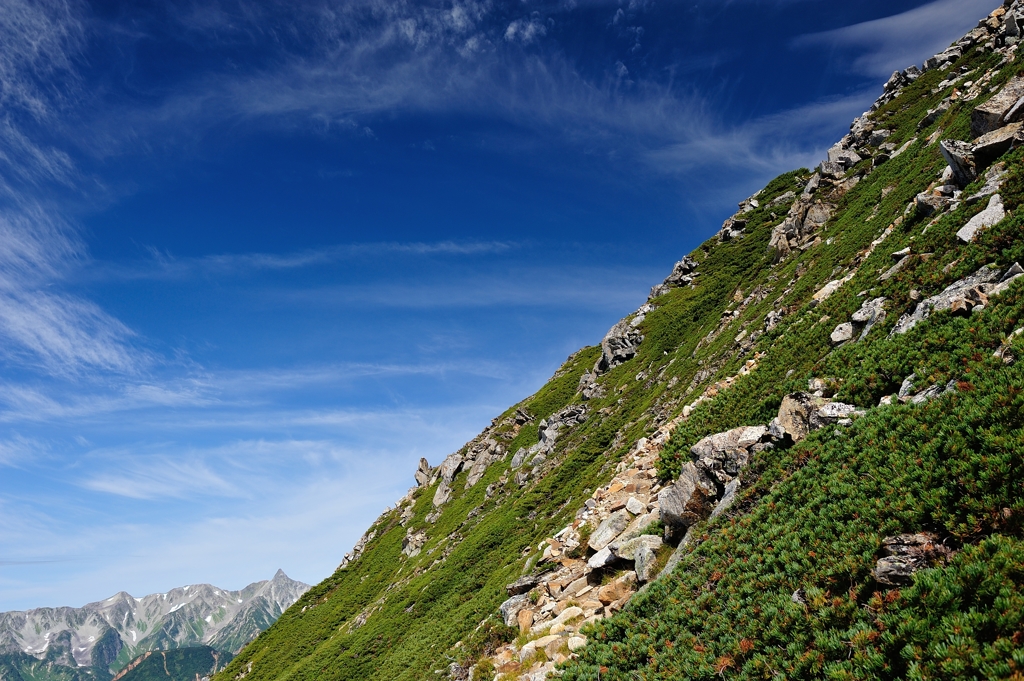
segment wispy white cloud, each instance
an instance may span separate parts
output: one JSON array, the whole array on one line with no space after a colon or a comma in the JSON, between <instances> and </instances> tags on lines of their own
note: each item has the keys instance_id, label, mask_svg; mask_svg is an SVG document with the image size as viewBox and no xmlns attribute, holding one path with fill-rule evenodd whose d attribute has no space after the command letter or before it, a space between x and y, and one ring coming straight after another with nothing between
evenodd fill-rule
<instances>
[{"instance_id":1,"label":"wispy white cloud","mask_svg":"<svg viewBox=\"0 0 1024 681\"><path fill-rule=\"evenodd\" d=\"M37 459L47 451L47 445L37 440L16 435L0 441L0 466L17 466Z\"/></svg>"},{"instance_id":2,"label":"wispy white cloud","mask_svg":"<svg viewBox=\"0 0 1024 681\"><path fill-rule=\"evenodd\" d=\"M849 64L852 70L873 76L888 77L892 72L922 62L922 55L928 56L942 51L954 40L962 36L993 9L995 4L992 0L936 0L903 13L834 30L803 36L794 41L794 46L800 48L823 46L837 48L855 49L859 55Z\"/></svg>"},{"instance_id":3,"label":"wispy white cloud","mask_svg":"<svg viewBox=\"0 0 1024 681\"><path fill-rule=\"evenodd\" d=\"M665 172L681 173L708 167L738 169L757 172L768 172L783 168L793 168L816 165L824 148L815 147L814 140L828 139L828 133L835 128L837 120L852 120L867 108L878 94L873 90L812 102L796 108L757 118L740 127L724 129L711 126L709 121L701 131L694 129L687 140L649 151L645 156L647 162Z\"/></svg>"},{"instance_id":4,"label":"wispy white cloud","mask_svg":"<svg viewBox=\"0 0 1024 681\"><path fill-rule=\"evenodd\" d=\"M79 276L127 280L150 279L180 279L199 275L232 276L268 271L292 270L332 264L357 258L375 258L393 256L475 256L505 253L518 247L516 243L495 241L473 242L442 241L429 243L417 242L382 242L338 245L283 254L259 253L226 254L187 258L178 258L155 249L150 250L151 258L143 261L124 263L92 262L87 270L81 272Z\"/></svg>"},{"instance_id":5,"label":"wispy white cloud","mask_svg":"<svg viewBox=\"0 0 1024 681\"><path fill-rule=\"evenodd\" d=\"M411 282L383 282L271 291L266 294L265 300L326 306L366 306L396 308L430 309L515 306L620 311L635 308L643 302L652 282L668 274L652 268L553 266L549 267L511 267L503 269L492 268L485 274L452 272L442 279Z\"/></svg>"},{"instance_id":6,"label":"wispy white cloud","mask_svg":"<svg viewBox=\"0 0 1024 681\"><path fill-rule=\"evenodd\" d=\"M135 499L190 498L212 494L236 497L241 495L241 489L225 480L202 461L147 457L144 461L131 460L124 463L120 470L91 475L82 480L81 485L87 489Z\"/></svg>"}]
</instances>

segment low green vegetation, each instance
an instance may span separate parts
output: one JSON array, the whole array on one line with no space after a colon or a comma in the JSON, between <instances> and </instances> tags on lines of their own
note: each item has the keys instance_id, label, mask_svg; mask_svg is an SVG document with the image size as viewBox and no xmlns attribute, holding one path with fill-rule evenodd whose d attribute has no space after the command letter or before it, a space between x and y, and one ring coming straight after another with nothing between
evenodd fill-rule
<instances>
[{"instance_id":1,"label":"low green vegetation","mask_svg":"<svg viewBox=\"0 0 1024 681\"><path fill-rule=\"evenodd\" d=\"M1022 64L970 49L950 70L929 72L872 116L906 152L872 169L868 160L851 171L864 175L840 200L818 243L775 264L768 245L773 230L812 175L807 169L781 175L762 190L742 237L722 243L712 238L692 255L699 262L696 284L661 295L638 327L645 336L634 358L599 378L604 394L586 402L587 420L559 436L551 470L518 486L509 467L512 453L537 442L539 421L582 399L578 382L601 355L595 346L574 354L544 388L500 416L492 435L501 439L506 455L475 485L465 490L466 471L454 478L452 499L435 513L432 486L414 491L411 519L392 509L377 519L363 555L312 589L234 660L217 680L397 680L441 678L451 662L470 664L518 635L496 617L507 584L541 566L538 543L567 525L592 491L609 480L625 453L713 386L755 359L758 367L693 408L660 455L659 474L665 482L675 478L697 440L734 427L769 423L786 394L807 389L809 378L826 378L837 388L837 398L868 410L849 427L820 430L794 447L760 453L744 473L739 499L730 512L702 526L677 568L590 632L590 643L564 668L564 679L797 678L872 679L1023 678L1024 581L1024 365L993 356L1024 323L1024 295L1021 283L969 318L939 312L904 335L888 338L898 319L924 298L989 264L1003 269L1024 258L1024 218L1014 212L1024 201L1024 149L1009 153L1004 199L1011 215L967 246L956 241L955 232L986 204L963 204L933 220L906 209L946 168L936 140L968 137L970 111L984 100L954 101L945 115L919 130L919 121L953 91L936 87L957 68L982 73L999 66L990 83L1003 84ZM912 585L897 590L877 583L871 575L884 537L909 532L931 532L954 552L950 563L919 573ZM885 297L887 317L861 342L833 349L828 336L867 300ZM955 389L926 404L879 406L912 373L920 387L955 385ZM402 554L403 538L417 530L428 538L417 556ZM879 276L894 265L893 253L911 247L907 267L884 281ZM827 282L851 277L824 302L811 299ZM782 313L780 324L765 331L768 313ZM1024 338L1016 337L1013 351L1024 357ZM672 547L657 555L663 565Z\"/></svg>"},{"instance_id":2,"label":"low green vegetation","mask_svg":"<svg viewBox=\"0 0 1024 681\"><path fill-rule=\"evenodd\" d=\"M194 681L198 678L206 677L223 668L231 659L230 653L219 652L208 646L191 647L152 652L136 666L120 677L119 681Z\"/></svg>"}]
</instances>

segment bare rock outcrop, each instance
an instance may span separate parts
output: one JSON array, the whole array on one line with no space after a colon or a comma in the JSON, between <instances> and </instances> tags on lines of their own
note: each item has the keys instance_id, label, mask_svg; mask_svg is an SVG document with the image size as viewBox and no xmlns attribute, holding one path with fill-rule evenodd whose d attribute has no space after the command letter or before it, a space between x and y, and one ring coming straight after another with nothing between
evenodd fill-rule
<instances>
[{"instance_id":1,"label":"bare rock outcrop","mask_svg":"<svg viewBox=\"0 0 1024 681\"><path fill-rule=\"evenodd\" d=\"M873 574L876 580L883 584L894 586L910 584L914 573L922 569L948 561L952 554L950 549L938 542L936 538L928 534L905 534L884 539L882 549L883 557L877 561Z\"/></svg>"},{"instance_id":2,"label":"bare rock outcrop","mask_svg":"<svg viewBox=\"0 0 1024 681\"><path fill-rule=\"evenodd\" d=\"M1023 274L1020 267L1017 263L1002 275L999 269L988 266L983 267L973 274L950 285L940 293L919 302L913 312L902 315L890 335L904 334L922 321L930 317L933 312L953 309L971 311L980 305L984 306L987 299L1000 294Z\"/></svg>"}]
</instances>

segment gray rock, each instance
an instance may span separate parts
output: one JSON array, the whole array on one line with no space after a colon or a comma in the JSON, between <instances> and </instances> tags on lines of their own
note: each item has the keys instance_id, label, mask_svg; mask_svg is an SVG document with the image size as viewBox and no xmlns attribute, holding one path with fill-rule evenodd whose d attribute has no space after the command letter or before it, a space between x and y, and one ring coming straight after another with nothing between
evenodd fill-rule
<instances>
[{"instance_id":1,"label":"gray rock","mask_svg":"<svg viewBox=\"0 0 1024 681\"><path fill-rule=\"evenodd\" d=\"M657 576L656 569L656 555L653 549L645 545L638 548L636 552L634 562L638 583L646 583L651 581Z\"/></svg>"},{"instance_id":2,"label":"gray rock","mask_svg":"<svg viewBox=\"0 0 1024 681\"><path fill-rule=\"evenodd\" d=\"M937 195L931 192L924 192L916 196L914 203L916 215L923 217L930 217L935 214L943 211L949 206L952 201L949 197Z\"/></svg>"},{"instance_id":3,"label":"gray rock","mask_svg":"<svg viewBox=\"0 0 1024 681\"><path fill-rule=\"evenodd\" d=\"M979 137L998 128L1004 124L1006 116L1024 95L1024 77L1019 76L1012 79L994 96L985 103L973 110L971 117L971 133L973 137Z\"/></svg>"},{"instance_id":4,"label":"gray rock","mask_svg":"<svg viewBox=\"0 0 1024 681\"><path fill-rule=\"evenodd\" d=\"M883 540L882 552L883 556L877 563L873 572L875 579L881 583L894 586L910 584L914 573L931 565L947 561L952 554L948 548L937 542L928 534L905 534L894 537L888 537Z\"/></svg>"},{"instance_id":5,"label":"gray rock","mask_svg":"<svg viewBox=\"0 0 1024 681\"><path fill-rule=\"evenodd\" d=\"M521 447L514 455L510 465L513 470L520 468L525 462L528 456L528 449Z\"/></svg>"},{"instance_id":6,"label":"gray rock","mask_svg":"<svg viewBox=\"0 0 1024 681\"><path fill-rule=\"evenodd\" d=\"M454 478L461 469L465 460L464 456L461 452L457 452L450 455L444 459L439 469L440 476L443 482L450 484Z\"/></svg>"},{"instance_id":7,"label":"gray rock","mask_svg":"<svg viewBox=\"0 0 1024 681\"><path fill-rule=\"evenodd\" d=\"M449 484L442 480L439 484L434 496L432 502L435 507L439 507L448 502L451 498L452 489Z\"/></svg>"},{"instance_id":8,"label":"gray rock","mask_svg":"<svg viewBox=\"0 0 1024 681\"><path fill-rule=\"evenodd\" d=\"M978 173L971 144L953 140L945 140L940 143L940 151L952 171L954 180L958 186L965 187L977 178Z\"/></svg>"},{"instance_id":9,"label":"gray rock","mask_svg":"<svg viewBox=\"0 0 1024 681\"><path fill-rule=\"evenodd\" d=\"M712 479L691 461L683 466L679 479L673 484L659 493L658 497L661 521L671 532L688 527L709 516L717 499L717 487Z\"/></svg>"},{"instance_id":10,"label":"gray rock","mask_svg":"<svg viewBox=\"0 0 1024 681\"><path fill-rule=\"evenodd\" d=\"M885 143L892 134L889 130L880 129L872 132L868 140L869 146L878 147Z\"/></svg>"},{"instance_id":11,"label":"gray rock","mask_svg":"<svg viewBox=\"0 0 1024 681\"><path fill-rule=\"evenodd\" d=\"M972 148L977 170L980 171L988 167L1011 149L1020 145L1024 138L1021 128L1023 123L1013 123L982 136L974 141Z\"/></svg>"},{"instance_id":12,"label":"gray rock","mask_svg":"<svg viewBox=\"0 0 1024 681\"><path fill-rule=\"evenodd\" d=\"M910 399L911 404L922 404L938 397L943 393L943 388L937 385L933 385Z\"/></svg>"},{"instance_id":13,"label":"gray rock","mask_svg":"<svg viewBox=\"0 0 1024 681\"><path fill-rule=\"evenodd\" d=\"M825 403L824 399L805 393L794 393L783 398L778 415L771 427L772 432L779 440L787 436L794 442L798 442L806 438L810 431L810 416L812 412Z\"/></svg>"},{"instance_id":14,"label":"gray rock","mask_svg":"<svg viewBox=\"0 0 1024 681\"><path fill-rule=\"evenodd\" d=\"M836 346L841 345L852 340L855 335L854 324L847 322L838 325L830 335L830 342Z\"/></svg>"},{"instance_id":15,"label":"gray rock","mask_svg":"<svg viewBox=\"0 0 1024 681\"><path fill-rule=\"evenodd\" d=\"M587 565L590 569L595 570L605 567L615 562L616 557L609 547L604 547L588 559Z\"/></svg>"},{"instance_id":16,"label":"gray rock","mask_svg":"<svg viewBox=\"0 0 1024 681\"><path fill-rule=\"evenodd\" d=\"M530 601L528 595L515 595L503 602L499 607L499 612L506 626L519 628L517 619L519 612L530 605Z\"/></svg>"},{"instance_id":17,"label":"gray rock","mask_svg":"<svg viewBox=\"0 0 1024 681\"><path fill-rule=\"evenodd\" d=\"M425 458L421 458L417 470L414 474L415 479L418 487L423 487L427 485L433 473L433 470Z\"/></svg>"},{"instance_id":18,"label":"gray rock","mask_svg":"<svg viewBox=\"0 0 1024 681\"><path fill-rule=\"evenodd\" d=\"M820 186L821 178L821 174L815 173L807 183L803 191L801 198L809 198L817 191Z\"/></svg>"},{"instance_id":19,"label":"gray rock","mask_svg":"<svg viewBox=\"0 0 1024 681\"><path fill-rule=\"evenodd\" d=\"M740 479L736 478L729 482L726 486L722 497L711 514L711 519L716 518L726 511L734 502L740 486Z\"/></svg>"},{"instance_id":20,"label":"gray rock","mask_svg":"<svg viewBox=\"0 0 1024 681\"><path fill-rule=\"evenodd\" d=\"M805 393L795 393L784 397L778 416L772 423L771 431L779 440L787 436L795 443L805 439L810 432L842 422L855 416L863 416L865 412L852 405L831 401Z\"/></svg>"},{"instance_id":21,"label":"gray rock","mask_svg":"<svg viewBox=\"0 0 1024 681\"><path fill-rule=\"evenodd\" d=\"M965 204L972 205L999 192L1003 184L1007 172L1005 163L996 163L987 170L985 176L986 183L978 192L972 195L965 200Z\"/></svg>"},{"instance_id":22,"label":"gray rock","mask_svg":"<svg viewBox=\"0 0 1024 681\"><path fill-rule=\"evenodd\" d=\"M644 337L640 331L632 327L628 320L622 320L607 333L601 343L602 355L595 366L594 372L598 374L604 373L611 369L616 367L635 356L639 345Z\"/></svg>"},{"instance_id":23,"label":"gray rock","mask_svg":"<svg viewBox=\"0 0 1024 681\"><path fill-rule=\"evenodd\" d=\"M839 180L844 178L846 173L846 167L842 163L829 161L824 161L819 167L819 171L822 176L834 180Z\"/></svg>"},{"instance_id":24,"label":"gray rock","mask_svg":"<svg viewBox=\"0 0 1024 681\"><path fill-rule=\"evenodd\" d=\"M469 489L482 479L487 470L492 464L501 459L502 451L499 444L492 443L492 446L485 450L478 453L468 473L465 488Z\"/></svg>"},{"instance_id":25,"label":"gray rock","mask_svg":"<svg viewBox=\"0 0 1024 681\"><path fill-rule=\"evenodd\" d=\"M769 312L766 316L764 324L765 331L771 331L779 325L784 316L784 311L779 310Z\"/></svg>"},{"instance_id":26,"label":"gray rock","mask_svg":"<svg viewBox=\"0 0 1024 681\"><path fill-rule=\"evenodd\" d=\"M515 596L527 593L540 584L542 578L546 573L525 576L510 584L506 585L506 591L509 596Z\"/></svg>"},{"instance_id":27,"label":"gray rock","mask_svg":"<svg viewBox=\"0 0 1024 681\"><path fill-rule=\"evenodd\" d=\"M646 504L634 497L630 497L626 503L626 510L633 515L640 515L646 512L647 508Z\"/></svg>"},{"instance_id":28,"label":"gray rock","mask_svg":"<svg viewBox=\"0 0 1024 681\"><path fill-rule=\"evenodd\" d=\"M695 275L698 263L688 255L681 260L676 263L671 274L665 279L663 283L670 286L684 286L691 283L693 275Z\"/></svg>"},{"instance_id":29,"label":"gray rock","mask_svg":"<svg viewBox=\"0 0 1024 681\"><path fill-rule=\"evenodd\" d=\"M955 301L962 299L973 289L977 289L985 293L992 293L992 289L989 285L999 280L1001 271L986 266L981 268L974 274L952 284L939 294L921 301L916 307L913 313L903 315L897 323L890 336L906 333L920 322L928 318L935 311L949 310Z\"/></svg>"},{"instance_id":30,"label":"gray rock","mask_svg":"<svg viewBox=\"0 0 1024 681\"><path fill-rule=\"evenodd\" d=\"M1006 214L1000 194L994 194L990 199L988 206L982 211L976 215L962 228L957 233L957 238L966 243L974 241L979 232L996 224L1005 218Z\"/></svg>"},{"instance_id":31,"label":"gray rock","mask_svg":"<svg viewBox=\"0 0 1024 681\"><path fill-rule=\"evenodd\" d=\"M840 164L846 169L851 168L864 159L852 149L842 148L841 143L832 147L828 152L828 162Z\"/></svg>"},{"instance_id":32,"label":"gray rock","mask_svg":"<svg viewBox=\"0 0 1024 681\"><path fill-rule=\"evenodd\" d=\"M912 373L911 375L905 378L898 393L898 399L901 401L908 399L915 387L914 383L917 379L916 373Z\"/></svg>"},{"instance_id":33,"label":"gray rock","mask_svg":"<svg viewBox=\"0 0 1024 681\"><path fill-rule=\"evenodd\" d=\"M811 431L818 430L827 426L833 425L855 417L865 416L866 412L854 406L840 402L829 402L810 413L809 426Z\"/></svg>"},{"instance_id":34,"label":"gray rock","mask_svg":"<svg viewBox=\"0 0 1024 681\"><path fill-rule=\"evenodd\" d=\"M929 109L925 116L918 124L918 129L922 130L932 125L948 111L951 105L951 100L947 98L938 104L935 108Z\"/></svg>"},{"instance_id":35,"label":"gray rock","mask_svg":"<svg viewBox=\"0 0 1024 681\"><path fill-rule=\"evenodd\" d=\"M629 524L630 520L628 512L624 510L618 510L602 522L589 538L588 545L597 552L606 547L620 535L626 528Z\"/></svg>"},{"instance_id":36,"label":"gray rock","mask_svg":"<svg viewBox=\"0 0 1024 681\"><path fill-rule=\"evenodd\" d=\"M723 486L732 481L749 462L754 446L767 440L768 428L764 426L738 428L706 437L692 447L691 452L695 459L697 466Z\"/></svg>"},{"instance_id":37,"label":"gray rock","mask_svg":"<svg viewBox=\"0 0 1024 681\"><path fill-rule=\"evenodd\" d=\"M615 555L624 560L634 560L637 551L643 546L655 551L663 545L663 541L660 536L648 535L642 535L624 542L615 542L608 547Z\"/></svg>"},{"instance_id":38,"label":"gray rock","mask_svg":"<svg viewBox=\"0 0 1024 681\"><path fill-rule=\"evenodd\" d=\"M415 531L410 529L403 539L402 546L402 552L410 558L418 556L427 540L427 534L421 530Z\"/></svg>"},{"instance_id":39,"label":"gray rock","mask_svg":"<svg viewBox=\"0 0 1024 681\"><path fill-rule=\"evenodd\" d=\"M864 303L861 308L852 315L851 320L856 327L860 334L857 340L860 341L865 339L874 326L884 321L887 315L884 306L886 302L886 298L880 297Z\"/></svg>"}]
</instances>

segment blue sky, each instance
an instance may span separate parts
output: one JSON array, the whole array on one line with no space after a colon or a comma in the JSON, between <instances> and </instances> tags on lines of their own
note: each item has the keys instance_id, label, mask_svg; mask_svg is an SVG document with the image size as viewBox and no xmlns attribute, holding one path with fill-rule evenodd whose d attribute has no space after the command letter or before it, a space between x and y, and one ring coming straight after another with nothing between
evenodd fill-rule
<instances>
[{"instance_id":1,"label":"blue sky","mask_svg":"<svg viewBox=\"0 0 1024 681\"><path fill-rule=\"evenodd\" d=\"M125 590L137 596L199 581L233 589L283 570L311 584L327 576L373 518L407 491L419 456L435 463L479 432L492 418L539 387L571 352L599 341L605 330L638 305L678 259L712 234L740 201L781 171L813 165L879 93L889 74L942 50L997 5L996 0L898 0L837 3L830 0L431 0L124 2L1 0L0 48L0 610L83 604Z\"/></svg>"}]
</instances>

